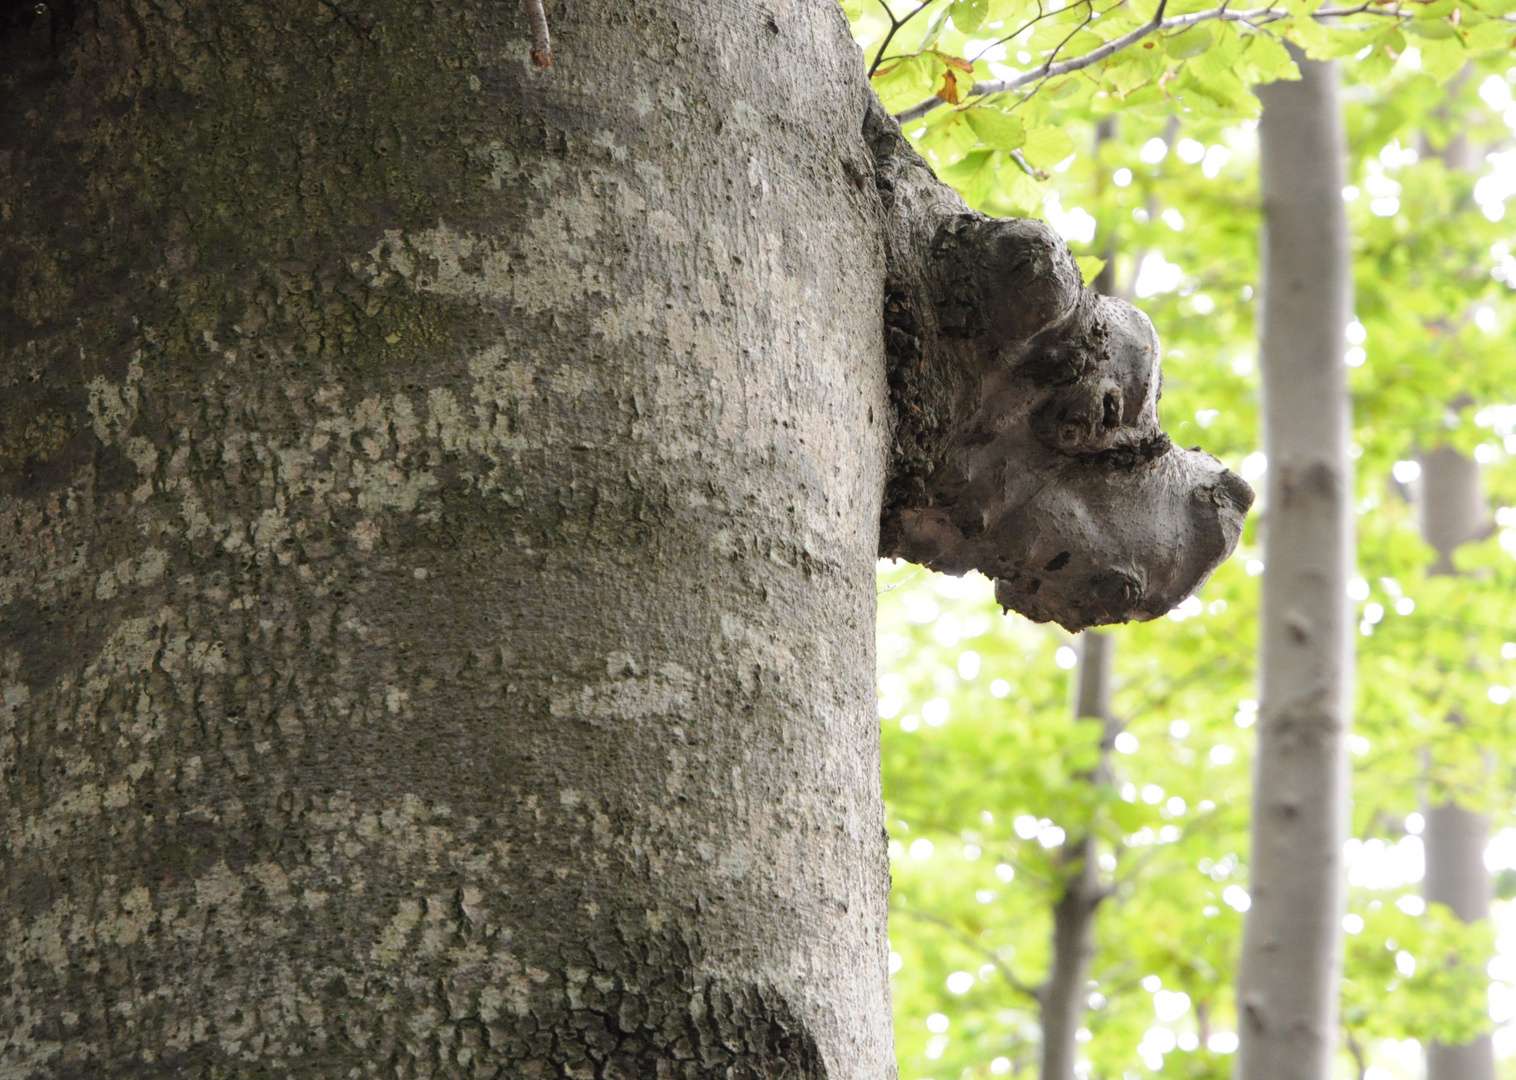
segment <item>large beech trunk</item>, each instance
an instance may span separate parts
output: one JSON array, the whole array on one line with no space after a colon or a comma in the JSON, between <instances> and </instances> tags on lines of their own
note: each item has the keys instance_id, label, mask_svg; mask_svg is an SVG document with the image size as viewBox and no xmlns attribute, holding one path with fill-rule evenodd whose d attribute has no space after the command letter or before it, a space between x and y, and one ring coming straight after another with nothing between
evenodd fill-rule
<instances>
[{"instance_id":1,"label":"large beech trunk","mask_svg":"<svg viewBox=\"0 0 1516 1080\"><path fill-rule=\"evenodd\" d=\"M931 558L945 501L974 548L943 557L1005 576L1029 612L1073 625L1153 614L1186 595L1234 543L1251 492L1204 455L1169 449L1155 422L1157 344L1140 315L1086 298L1065 249L1045 227L971 215L906 146L870 95L842 13L830 0L548 3L554 67L533 69L526 13L514 2L119 0L35 20L0 43L0 754L5 837L0 855L0 1073L44 1080L69 1077L886 1077L892 1075L885 941L886 858L872 685L873 569L889 483L891 544ZM963 292L943 296L939 257L980 275Z\"/></svg>"},{"instance_id":2,"label":"large beech trunk","mask_svg":"<svg viewBox=\"0 0 1516 1080\"><path fill-rule=\"evenodd\" d=\"M1333 1073L1343 892L1341 857L1347 828L1348 775L1345 745L1351 705L1352 621L1346 589L1352 558L1352 478L1347 453L1349 410L1343 359L1345 329L1350 308L1349 244L1342 200L1344 145L1335 66L1299 58L1302 79L1264 87L1260 140L1261 188L1265 218L1261 342L1265 449L1268 455L1261 641L1261 707L1254 775L1250 893L1238 986L1239 1080L1326 1080Z\"/></svg>"},{"instance_id":3,"label":"large beech trunk","mask_svg":"<svg viewBox=\"0 0 1516 1080\"><path fill-rule=\"evenodd\" d=\"M3 116L4 474L5 729L4 1072L28 1076L607 1076L886 1077L892 1069L884 941L886 870L872 686L873 572L888 431L879 310L885 256L861 129L865 92L842 14L822 2L716 7L581 1L552 7L556 68L533 71L519 4L290 3L105 5L79 23L56 69L40 36L12 42Z\"/></svg>"}]
</instances>

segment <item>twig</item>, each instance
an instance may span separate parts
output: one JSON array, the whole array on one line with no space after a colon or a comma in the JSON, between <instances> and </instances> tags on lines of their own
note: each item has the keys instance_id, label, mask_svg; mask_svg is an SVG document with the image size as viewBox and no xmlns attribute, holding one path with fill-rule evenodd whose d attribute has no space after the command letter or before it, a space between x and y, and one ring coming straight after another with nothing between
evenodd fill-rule
<instances>
[{"instance_id":1,"label":"twig","mask_svg":"<svg viewBox=\"0 0 1516 1080\"><path fill-rule=\"evenodd\" d=\"M1015 90L1032 83L1040 82L1092 66L1156 32L1188 28L1207 21L1242 22L1255 27L1288 17L1288 10L1269 6L1246 11L1231 11L1226 3L1209 10L1163 19L1167 0L1163 0L1151 20L1081 56L1054 63L1054 55L1038 67L1009 79L991 80L974 83L966 96L977 97ZM1404 19L1404 15L1376 10L1366 3L1358 7L1338 8L1316 11L1314 18L1339 18L1361 14L1383 15ZM896 118L902 125L921 118L945 103L943 99L933 96L897 114Z\"/></svg>"},{"instance_id":2,"label":"twig","mask_svg":"<svg viewBox=\"0 0 1516 1080\"><path fill-rule=\"evenodd\" d=\"M995 80L975 83L970 90L971 97L1008 91L1029 83L1054 77L1087 67L1099 62L1167 25L1162 17L1168 0L1161 0L1153 18L1146 23L1082 56L1055 64L1050 60L1034 70L1007 80ZM942 99L933 97L896 115L896 119L903 124L922 117L943 103ZM1180 16L1179 19L1192 19L1199 21L1195 16ZM1177 19L1168 21L1178 25Z\"/></svg>"},{"instance_id":3,"label":"twig","mask_svg":"<svg viewBox=\"0 0 1516 1080\"><path fill-rule=\"evenodd\" d=\"M984 949L977 939L949 920L932 913L904 907L896 906L891 910L915 919L934 924L950 932L969 948L982 956L995 967L1012 988L1040 1005L1042 1000L1042 989L1022 982L1000 958L996 952Z\"/></svg>"},{"instance_id":4,"label":"twig","mask_svg":"<svg viewBox=\"0 0 1516 1080\"><path fill-rule=\"evenodd\" d=\"M914 10L897 20L883 0L880 1L891 21L891 28L878 48L874 60L869 69L869 77L872 78L882 64L888 60L898 58L886 56L886 50L898 32L916 17L930 6L930 0L921 4Z\"/></svg>"},{"instance_id":5,"label":"twig","mask_svg":"<svg viewBox=\"0 0 1516 1080\"><path fill-rule=\"evenodd\" d=\"M542 0L522 0L523 6L528 16L532 36L531 59L533 65L539 68L547 68L552 66L551 43L548 24Z\"/></svg>"}]
</instances>

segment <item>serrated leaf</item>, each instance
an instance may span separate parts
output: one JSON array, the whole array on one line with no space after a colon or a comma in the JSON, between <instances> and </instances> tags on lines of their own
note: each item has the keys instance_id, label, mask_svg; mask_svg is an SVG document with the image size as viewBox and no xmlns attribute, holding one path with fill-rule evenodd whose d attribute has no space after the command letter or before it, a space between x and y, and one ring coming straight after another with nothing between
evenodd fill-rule
<instances>
[{"instance_id":1,"label":"serrated leaf","mask_svg":"<svg viewBox=\"0 0 1516 1080\"><path fill-rule=\"evenodd\" d=\"M1075 153L1075 145L1071 137L1062 129L1048 124L1027 130L1022 149L1023 155L1033 167L1048 169Z\"/></svg>"},{"instance_id":2,"label":"serrated leaf","mask_svg":"<svg viewBox=\"0 0 1516 1080\"><path fill-rule=\"evenodd\" d=\"M953 24L958 31L965 34L971 34L980 28L988 14L989 0L956 0L951 7L951 16Z\"/></svg>"},{"instance_id":3,"label":"serrated leaf","mask_svg":"<svg viewBox=\"0 0 1516 1080\"><path fill-rule=\"evenodd\" d=\"M1021 119L992 108L975 108L964 111L964 115L969 125L986 147L1007 151L1020 148L1025 143L1026 131Z\"/></svg>"}]
</instances>

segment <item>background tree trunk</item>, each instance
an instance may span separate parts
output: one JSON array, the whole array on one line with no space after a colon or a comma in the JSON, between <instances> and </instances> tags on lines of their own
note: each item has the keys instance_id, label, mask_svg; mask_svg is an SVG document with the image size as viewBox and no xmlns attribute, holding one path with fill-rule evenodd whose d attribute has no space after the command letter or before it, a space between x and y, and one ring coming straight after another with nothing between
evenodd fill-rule
<instances>
[{"instance_id":1,"label":"background tree trunk","mask_svg":"<svg viewBox=\"0 0 1516 1080\"><path fill-rule=\"evenodd\" d=\"M1349 411L1343 354L1351 287L1348 236L1342 200L1344 145L1335 66L1297 57L1303 78L1261 88L1264 109L1260 127L1261 188L1265 214L1261 335L1265 450L1268 456L1261 642L1261 706L1255 773L1250 867L1252 905L1247 917L1238 988L1241 1045L1237 1065L1240 1080L1326 1080L1333 1069L1343 893L1341 857L1347 822L1348 773L1344 747L1351 710L1352 625L1346 589L1352 558L1352 479L1347 453Z\"/></svg>"},{"instance_id":2,"label":"background tree trunk","mask_svg":"<svg viewBox=\"0 0 1516 1080\"><path fill-rule=\"evenodd\" d=\"M1424 899L1446 905L1465 923L1488 918L1492 887L1484 856L1490 826L1487 817L1459 806L1450 800L1426 806ZM1454 574L1453 552L1461 545L1484 538L1489 530L1488 510L1481 486L1479 464L1450 447L1442 446L1421 454L1422 530L1424 539L1439 555L1432 574ZM1487 1032L1466 1043L1450 1046L1431 1041L1427 1048L1427 1080L1495 1080L1492 1038ZM1462 723L1456 713L1447 717L1449 723Z\"/></svg>"},{"instance_id":3,"label":"background tree trunk","mask_svg":"<svg viewBox=\"0 0 1516 1080\"><path fill-rule=\"evenodd\" d=\"M0 1072L31 1077L885 1077L893 1075L884 939L887 879L872 676L874 569L886 455L882 217L861 132L867 92L842 13L828 0L702 5L587 0L548 4L556 66L535 71L519 3L139 3L86 5L55 60L43 25L0 46L0 740L5 836L0 875Z\"/></svg>"},{"instance_id":4,"label":"background tree trunk","mask_svg":"<svg viewBox=\"0 0 1516 1080\"><path fill-rule=\"evenodd\" d=\"M1096 948L1094 930L1098 908L1107 895L1098 878L1098 839L1093 831L1071 840L1065 853L1070 872L1053 913L1052 957L1048 979L1039 991L1042 1055L1041 1080L1074 1080L1078 1045L1076 1037L1087 1007L1087 979ZM1115 735L1110 704L1114 640L1109 633L1087 631L1081 634L1074 707L1075 719L1098 719L1106 725L1099 768L1088 779L1092 785L1108 784L1110 743Z\"/></svg>"}]
</instances>

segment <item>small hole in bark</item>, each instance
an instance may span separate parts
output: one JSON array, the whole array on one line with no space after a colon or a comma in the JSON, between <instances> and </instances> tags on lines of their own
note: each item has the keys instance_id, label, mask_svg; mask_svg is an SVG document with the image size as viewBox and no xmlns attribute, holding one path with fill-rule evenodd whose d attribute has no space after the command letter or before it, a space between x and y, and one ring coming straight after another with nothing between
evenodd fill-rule
<instances>
[{"instance_id":1,"label":"small hole in bark","mask_svg":"<svg viewBox=\"0 0 1516 1080\"><path fill-rule=\"evenodd\" d=\"M1067 565L1071 557L1071 553L1067 551L1062 551L1044 566L1045 571L1052 572L1060 570Z\"/></svg>"},{"instance_id":2,"label":"small hole in bark","mask_svg":"<svg viewBox=\"0 0 1516 1080\"><path fill-rule=\"evenodd\" d=\"M1113 390L1107 392L1104 398L1102 423L1105 428L1112 429L1119 425L1121 418L1121 399L1117 392Z\"/></svg>"},{"instance_id":3,"label":"small hole in bark","mask_svg":"<svg viewBox=\"0 0 1516 1080\"><path fill-rule=\"evenodd\" d=\"M1027 595L1033 595L1037 593L1041 584L1041 579L1032 579L1028 585L1025 591Z\"/></svg>"}]
</instances>

